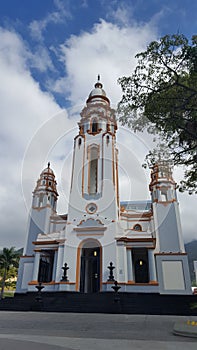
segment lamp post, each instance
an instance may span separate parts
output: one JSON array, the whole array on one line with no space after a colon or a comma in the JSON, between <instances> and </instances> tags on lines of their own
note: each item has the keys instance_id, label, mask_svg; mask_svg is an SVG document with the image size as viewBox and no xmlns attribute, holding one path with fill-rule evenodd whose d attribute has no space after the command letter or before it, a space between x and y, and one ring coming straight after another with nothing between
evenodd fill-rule
<instances>
[{"instance_id":1,"label":"lamp post","mask_svg":"<svg viewBox=\"0 0 197 350\"><path fill-rule=\"evenodd\" d=\"M37 289L37 294L36 298L35 298L37 302L41 302L42 300L42 298L41 293L42 289L46 288L42 285L42 282L38 282L40 283L34 287Z\"/></svg>"},{"instance_id":2,"label":"lamp post","mask_svg":"<svg viewBox=\"0 0 197 350\"><path fill-rule=\"evenodd\" d=\"M115 294L114 300L115 302L119 302L120 301L120 297L118 296L118 292L121 287L122 286L119 286L117 281L115 281L113 286L110 287L114 290Z\"/></svg>"},{"instance_id":3,"label":"lamp post","mask_svg":"<svg viewBox=\"0 0 197 350\"><path fill-rule=\"evenodd\" d=\"M109 276L107 281L110 281L108 282L113 281L114 281L114 278L113 271L115 268L115 266L113 266L113 262L110 262L109 266L107 267L109 270L110 271Z\"/></svg>"},{"instance_id":4,"label":"lamp post","mask_svg":"<svg viewBox=\"0 0 197 350\"><path fill-rule=\"evenodd\" d=\"M62 282L67 282L68 281L67 272L67 271L69 268L67 263L66 262L62 268L63 272L63 275L61 279Z\"/></svg>"}]
</instances>

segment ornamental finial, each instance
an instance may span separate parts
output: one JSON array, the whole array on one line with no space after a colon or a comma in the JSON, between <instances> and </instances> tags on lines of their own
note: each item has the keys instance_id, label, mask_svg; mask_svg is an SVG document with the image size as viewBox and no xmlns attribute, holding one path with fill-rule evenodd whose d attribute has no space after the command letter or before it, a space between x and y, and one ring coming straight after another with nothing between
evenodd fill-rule
<instances>
[{"instance_id":1,"label":"ornamental finial","mask_svg":"<svg viewBox=\"0 0 197 350\"><path fill-rule=\"evenodd\" d=\"M48 162L48 170L50 167L50 162Z\"/></svg>"},{"instance_id":2,"label":"ornamental finial","mask_svg":"<svg viewBox=\"0 0 197 350\"><path fill-rule=\"evenodd\" d=\"M98 78L96 84L95 83L95 88L101 88L101 90L103 86L101 82L100 81L100 74L98 74Z\"/></svg>"}]
</instances>

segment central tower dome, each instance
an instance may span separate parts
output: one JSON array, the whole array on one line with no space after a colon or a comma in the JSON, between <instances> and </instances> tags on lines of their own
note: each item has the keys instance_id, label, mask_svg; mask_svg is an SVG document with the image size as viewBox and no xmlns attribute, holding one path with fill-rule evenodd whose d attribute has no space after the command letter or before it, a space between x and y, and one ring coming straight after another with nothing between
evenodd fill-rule
<instances>
[{"instance_id":1,"label":"central tower dome","mask_svg":"<svg viewBox=\"0 0 197 350\"><path fill-rule=\"evenodd\" d=\"M103 86L101 82L100 81L100 75L98 75L98 79L95 85L94 84L94 89L90 92L89 96L86 102L87 104L91 102L107 102L110 106L110 102L109 100L106 96L106 94L103 88Z\"/></svg>"},{"instance_id":2,"label":"central tower dome","mask_svg":"<svg viewBox=\"0 0 197 350\"><path fill-rule=\"evenodd\" d=\"M81 119L79 123L80 135L83 135L87 133L95 135L101 132L110 132L114 135L117 129L117 124L115 114L115 110L110 107L110 101L106 95L106 93L100 80L100 76L98 74L98 80L94 86L94 89L90 93L88 98L86 102L86 107L82 110L81 115Z\"/></svg>"}]
</instances>

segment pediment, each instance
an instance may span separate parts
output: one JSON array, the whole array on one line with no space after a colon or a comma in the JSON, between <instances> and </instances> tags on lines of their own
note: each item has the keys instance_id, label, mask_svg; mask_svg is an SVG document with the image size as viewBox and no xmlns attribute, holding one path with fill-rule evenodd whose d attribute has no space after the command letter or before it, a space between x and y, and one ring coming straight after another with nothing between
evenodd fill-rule
<instances>
[{"instance_id":1,"label":"pediment","mask_svg":"<svg viewBox=\"0 0 197 350\"><path fill-rule=\"evenodd\" d=\"M97 228L101 227L100 228L104 226L104 224L98 219L88 218L87 220L83 220L79 223L78 227L80 228L91 227L99 227Z\"/></svg>"}]
</instances>

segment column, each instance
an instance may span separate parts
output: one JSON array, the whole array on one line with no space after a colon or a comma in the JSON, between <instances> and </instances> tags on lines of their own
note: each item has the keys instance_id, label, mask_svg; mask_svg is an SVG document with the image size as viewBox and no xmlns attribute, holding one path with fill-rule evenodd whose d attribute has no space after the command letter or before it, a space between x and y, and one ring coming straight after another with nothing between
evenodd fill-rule
<instances>
[{"instance_id":1,"label":"column","mask_svg":"<svg viewBox=\"0 0 197 350\"><path fill-rule=\"evenodd\" d=\"M55 281L56 275L57 261L57 249L54 254L53 270L52 277L52 281Z\"/></svg>"},{"instance_id":2,"label":"column","mask_svg":"<svg viewBox=\"0 0 197 350\"><path fill-rule=\"evenodd\" d=\"M39 266L40 262L40 252L36 251L38 252L35 252L34 264L33 269L33 276L32 280L35 281L39 280L38 279Z\"/></svg>"},{"instance_id":3,"label":"column","mask_svg":"<svg viewBox=\"0 0 197 350\"><path fill-rule=\"evenodd\" d=\"M60 282L62 277L63 271L62 269L63 265L63 261L64 249L64 245L62 244L60 245L59 245L57 253L57 258L56 269L56 273L55 282Z\"/></svg>"},{"instance_id":4,"label":"column","mask_svg":"<svg viewBox=\"0 0 197 350\"><path fill-rule=\"evenodd\" d=\"M157 281L157 278L155 265L155 261L153 249L148 249L148 253L149 267L149 272L150 282L153 281Z\"/></svg>"},{"instance_id":5,"label":"column","mask_svg":"<svg viewBox=\"0 0 197 350\"><path fill-rule=\"evenodd\" d=\"M133 281L133 271L132 256L132 251L131 249L127 249L127 265L128 277L128 281Z\"/></svg>"},{"instance_id":6,"label":"column","mask_svg":"<svg viewBox=\"0 0 197 350\"><path fill-rule=\"evenodd\" d=\"M117 278L118 282L123 282L123 283L127 281L127 263L126 248L124 244L125 243L120 242L117 247L117 264L116 268Z\"/></svg>"}]
</instances>

